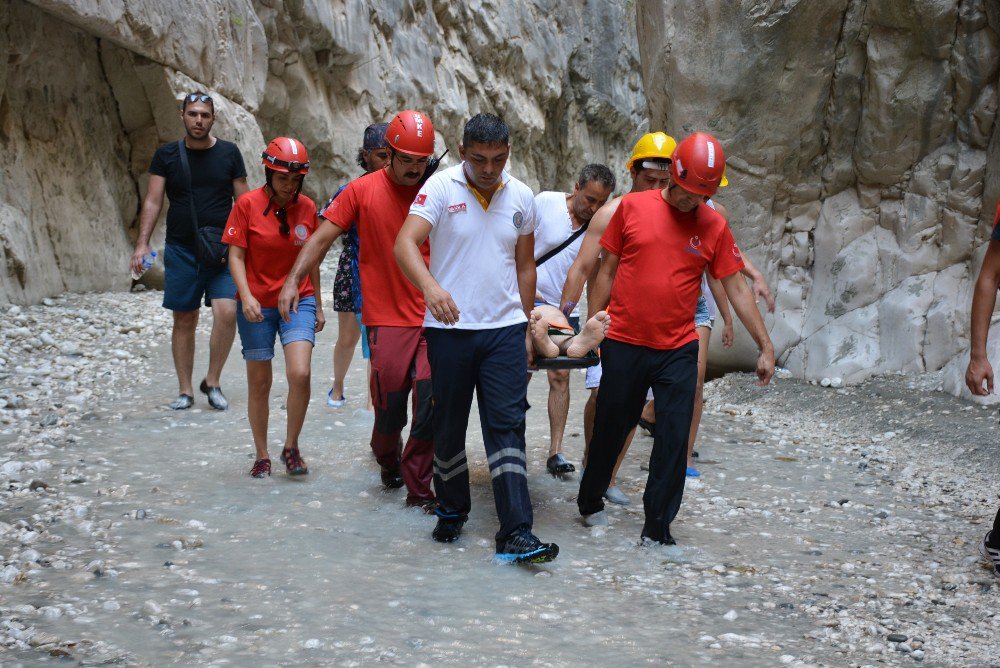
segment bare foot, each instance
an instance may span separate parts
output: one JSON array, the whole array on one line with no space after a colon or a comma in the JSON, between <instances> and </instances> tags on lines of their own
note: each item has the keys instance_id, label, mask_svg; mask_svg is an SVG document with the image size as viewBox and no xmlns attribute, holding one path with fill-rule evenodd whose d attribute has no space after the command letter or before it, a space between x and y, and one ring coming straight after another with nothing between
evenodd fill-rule
<instances>
[{"instance_id":1,"label":"bare foot","mask_svg":"<svg viewBox=\"0 0 1000 668\"><path fill-rule=\"evenodd\" d=\"M551 339L548 333L549 323L542 315L538 309L531 311L529 325L533 344L537 358L550 358L559 356L559 348Z\"/></svg>"},{"instance_id":2,"label":"bare foot","mask_svg":"<svg viewBox=\"0 0 1000 668\"><path fill-rule=\"evenodd\" d=\"M605 311L600 311L587 321L580 333L573 337L567 348L566 356L578 358L584 357L589 351L593 350L602 342L606 335L610 324L610 318Z\"/></svg>"}]
</instances>

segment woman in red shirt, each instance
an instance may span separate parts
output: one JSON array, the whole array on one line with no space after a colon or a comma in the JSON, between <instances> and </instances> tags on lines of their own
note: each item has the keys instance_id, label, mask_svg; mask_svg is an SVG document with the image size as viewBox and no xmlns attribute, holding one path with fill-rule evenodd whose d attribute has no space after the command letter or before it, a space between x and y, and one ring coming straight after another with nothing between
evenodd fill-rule
<instances>
[{"instance_id":1,"label":"woman in red shirt","mask_svg":"<svg viewBox=\"0 0 1000 668\"><path fill-rule=\"evenodd\" d=\"M273 140L261 155L267 184L242 196L236 203L229 217L223 239L230 246L229 267L238 292L237 324L247 368L248 388L248 414L256 450L251 476L259 478L271 475L271 465L267 448L267 433L275 338L279 335L283 346L288 389L286 442L280 458L290 475L304 475L309 471L300 454L298 440L310 398L311 355L316 333L326 325L321 304L318 264L298 286L298 308L284 321L278 312L278 294L301 248L316 229L317 213L314 202L301 193L304 176L310 171L306 147L294 138L280 137Z\"/></svg>"}]
</instances>

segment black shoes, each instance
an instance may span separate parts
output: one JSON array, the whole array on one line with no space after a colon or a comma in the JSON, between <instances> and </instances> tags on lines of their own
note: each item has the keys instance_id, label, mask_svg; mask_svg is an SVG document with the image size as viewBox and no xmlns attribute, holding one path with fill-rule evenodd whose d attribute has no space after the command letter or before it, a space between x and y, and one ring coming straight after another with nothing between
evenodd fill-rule
<instances>
[{"instance_id":1,"label":"black shoes","mask_svg":"<svg viewBox=\"0 0 1000 668\"><path fill-rule=\"evenodd\" d=\"M168 405L169 409L174 410L183 410L188 409L193 405L194 401L192 396L187 394L180 394L177 398Z\"/></svg>"},{"instance_id":2,"label":"black shoes","mask_svg":"<svg viewBox=\"0 0 1000 668\"><path fill-rule=\"evenodd\" d=\"M217 410L223 411L228 409L229 405L227 399L223 394L220 387L207 385L207 381L203 380L200 385L200 391L205 394L211 407Z\"/></svg>"},{"instance_id":3,"label":"black shoes","mask_svg":"<svg viewBox=\"0 0 1000 668\"><path fill-rule=\"evenodd\" d=\"M438 521L432 533L432 537L436 541L444 543L451 543L458 539L461 534L463 526L467 520L467 516L463 515L446 515L438 514Z\"/></svg>"},{"instance_id":4,"label":"black shoes","mask_svg":"<svg viewBox=\"0 0 1000 668\"><path fill-rule=\"evenodd\" d=\"M559 552L558 544L550 543L542 543L529 529L522 529L501 540L496 541L496 558L501 561L512 563L544 563L554 560Z\"/></svg>"},{"instance_id":5,"label":"black shoes","mask_svg":"<svg viewBox=\"0 0 1000 668\"><path fill-rule=\"evenodd\" d=\"M548 458L546 463L546 467L549 473L555 477L562 477L576 470L574 465L566 460L562 453L558 453Z\"/></svg>"},{"instance_id":6,"label":"black shoes","mask_svg":"<svg viewBox=\"0 0 1000 668\"><path fill-rule=\"evenodd\" d=\"M381 469L381 482L386 489L397 489L403 487L405 484L398 467L391 469L383 467Z\"/></svg>"}]
</instances>

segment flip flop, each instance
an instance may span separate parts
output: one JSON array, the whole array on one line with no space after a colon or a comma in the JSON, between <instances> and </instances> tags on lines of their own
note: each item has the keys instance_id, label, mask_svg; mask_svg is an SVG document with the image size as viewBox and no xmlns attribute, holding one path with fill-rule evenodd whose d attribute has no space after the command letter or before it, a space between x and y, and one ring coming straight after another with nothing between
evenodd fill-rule
<instances>
[{"instance_id":1,"label":"flip flop","mask_svg":"<svg viewBox=\"0 0 1000 668\"><path fill-rule=\"evenodd\" d=\"M562 453L558 453L548 458L546 463L546 467L549 473L556 478L576 471L575 466L566 460Z\"/></svg>"}]
</instances>

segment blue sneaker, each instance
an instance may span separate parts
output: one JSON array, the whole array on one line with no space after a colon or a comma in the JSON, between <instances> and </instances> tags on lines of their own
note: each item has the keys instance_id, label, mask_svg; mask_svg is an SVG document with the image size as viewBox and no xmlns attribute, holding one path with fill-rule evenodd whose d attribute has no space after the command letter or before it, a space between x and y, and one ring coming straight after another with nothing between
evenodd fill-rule
<instances>
[{"instance_id":1,"label":"blue sneaker","mask_svg":"<svg viewBox=\"0 0 1000 668\"><path fill-rule=\"evenodd\" d=\"M327 405L332 408L338 408L343 407L346 403L346 399L343 395L338 399L334 399L332 395L333 391L332 386L327 395Z\"/></svg>"},{"instance_id":2,"label":"blue sneaker","mask_svg":"<svg viewBox=\"0 0 1000 668\"><path fill-rule=\"evenodd\" d=\"M689 465L686 469L686 476L688 477L697 478L701 475L698 469Z\"/></svg>"},{"instance_id":3,"label":"blue sneaker","mask_svg":"<svg viewBox=\"0 0 1000 668\"><path fill-rule=\"evenodd\" d=\"M543 563L551 561L558 555L559 549L555 543L543 543L527 529L520 529L502 540L498 539L496 543L496 559L503 562L514 563Z\"/></svg>"}]
</instances>

